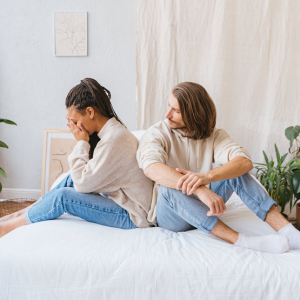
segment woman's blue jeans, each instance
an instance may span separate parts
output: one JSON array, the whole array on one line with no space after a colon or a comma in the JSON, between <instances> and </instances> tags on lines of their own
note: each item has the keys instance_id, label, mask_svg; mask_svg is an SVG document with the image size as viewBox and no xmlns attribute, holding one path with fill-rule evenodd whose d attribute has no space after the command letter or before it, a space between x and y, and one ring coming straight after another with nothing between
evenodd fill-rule
<instances>
[{"instance_id":1,"label":"woman's blue jeans","mask_svg":"<svg viewBox=\"0 0 300 300\"><path fill-rule=\"evenodd\" d=\"M156 213L158 226L175 232L185 231L197 228L205 233L209 233L214 227L218 220L218 216L206 216L209 209L207 205L206 205L195 196L188 196L177 190L160 186L157 202ZM232 179L214 182L210 183L210 189L222 198L226 204L227 201L234 191L241 199L258 217L264 221L268 212L273 205L277 205L275 201L271 198L268 195L265 191L252 177L249 173L247 173L239 177Z\"/></svg>"},{"instance_id":2,"label":"woman's blue jeans","mask_svg":"<svg viewBox=\"0 0 300 300\"><path fill-rule=\"evenodd\" d=\"M133 229L138 227L131 221L128 212L118 205L111 199L102 196L98 194L85 194L75 191L72 179L70 175L69 175L64 179L53 189L40 198L41 199L25 212L24 216L27 223L28 224L55 219L65 213L79 217L87 221L99 224L106 226L124 229Z\"/></svg>"}]
</instances>

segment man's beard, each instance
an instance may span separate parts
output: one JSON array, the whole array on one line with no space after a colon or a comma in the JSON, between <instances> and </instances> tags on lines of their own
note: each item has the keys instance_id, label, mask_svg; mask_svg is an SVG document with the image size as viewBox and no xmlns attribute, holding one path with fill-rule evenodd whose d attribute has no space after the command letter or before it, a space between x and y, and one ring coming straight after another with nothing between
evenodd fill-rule
<instances>
[{"instance_id":1,"label":"man's beard","mask_svg":"<svg viewBox=\"0 0 300 300\"><path fill-rule=\"evenodd\" d=\"M168 119L172 124L172 128L177 130L178 129L182 129L180 130L186 131L187 129L188 128L184 125L185 126L181 126L177 125L177 123L169 119Z\"/></svg>"}]
</instances>

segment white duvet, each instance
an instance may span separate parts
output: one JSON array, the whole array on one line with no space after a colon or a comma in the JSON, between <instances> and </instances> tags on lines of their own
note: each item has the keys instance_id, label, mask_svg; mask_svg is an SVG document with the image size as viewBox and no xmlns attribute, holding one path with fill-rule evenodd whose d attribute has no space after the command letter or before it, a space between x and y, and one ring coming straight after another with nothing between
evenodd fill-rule
<instances>
[{"instance_id":1,"label":"white duvet","mask_svg":"<svg viewBox=\"0 0 300 300\"><path fill-rule=\"evenodd\" d=\"M182 299L252 299L300 299L300 251L292 251L279 255L266 254L236 247L210 235L206 235L197 230L181 233L175 233L159 228L124 230L110 228L88 222L73 216L64 215L58 219L21 227L0 239L0 299L44 300L51 299L122 299L138 300L155 299L171 300ZM273 229L259 219L234 195L227 205L228 209L221 219L234 229L244 233L258 235L274 233Z\"/></svg>"}]
</instances>

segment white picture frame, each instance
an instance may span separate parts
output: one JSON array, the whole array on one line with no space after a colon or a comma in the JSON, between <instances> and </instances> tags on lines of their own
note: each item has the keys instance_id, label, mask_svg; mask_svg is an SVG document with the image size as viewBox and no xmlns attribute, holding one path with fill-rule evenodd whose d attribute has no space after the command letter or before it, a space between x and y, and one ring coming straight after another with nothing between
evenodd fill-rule
<instances>
[{"instance_id":1,"label":"white picture frame","mask_svg":"<svg viewBox=\"0 0 300 300\"><path fill-rule=\"evenodd\" d=\"M68 156L72 151L77 142L70 130L48 129L44 129L43 159L42 168L41 193L41 197L50 190L50 188L54 182L60 175L69 171Z\"/></svg>"},{"instance_id":2,"label":"white picture frame","mask_svg":"<svg viewBox=\"0 0 300 300\"><path fill-rule=\"evenodd\" d=\"M75 12L57 11L53 13L54 26L54 56L88 56L88 42L87 44L88 37L87 16L87 12Z\"/></svg>"}]
</instances>

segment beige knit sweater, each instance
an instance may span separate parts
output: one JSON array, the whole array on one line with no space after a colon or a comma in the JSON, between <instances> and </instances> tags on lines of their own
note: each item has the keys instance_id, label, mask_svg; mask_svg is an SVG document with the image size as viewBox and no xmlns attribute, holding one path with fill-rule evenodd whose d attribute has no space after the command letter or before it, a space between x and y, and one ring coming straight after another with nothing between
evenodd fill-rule
<instances>
[{"instance_id":1,"label":"beige knit sweater","mask_svg":"<svg viewBox=\"0 0 300 300\"><path fill-rule=\"evenodd\" d=\"M250 154L241 146L232 140L225 130L215 128L213 132L209 138L197 140L193 140L187 137L185 133L181 130L177 130L171 129L166 119L150 127L143 136L140 141L139 148L137 152L137 159L140 167L144 170L150 165L157 162L165 164L172 168L179 168L198 173L206 172L213 169L213 164L221 165L226 163L237 156L242 156L251 160ZM154 222L156 217L156 208L159 185L155 182L151 207L148 218L149 221Z\"/></svg>"},{"instance_id":2,"label":"beige knit sweater","mask_svg":"<svg viewBox=\"0 0 300 300\"><path fill-rule=\"evenodd\" d=\"M138 146L138 139L114 118L110 118L98 134L100 140L95 148L93 158L89 161L89 154L90 146L88 142L84 141L78 141L68 159L71 171L71 176L74 183L74 187L77 192L84 193L100 193L116 202L120 206L128 211L131 219L137 227L148 227L155 224L146 220L150 209L153 186L153 182L145 176L143 172L138 166L136 159L136 153Z\"/></svg>"}]
</instances>

